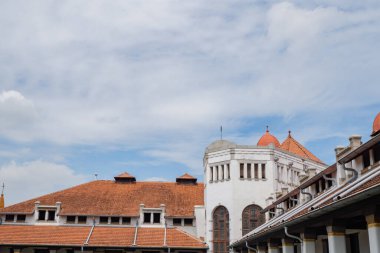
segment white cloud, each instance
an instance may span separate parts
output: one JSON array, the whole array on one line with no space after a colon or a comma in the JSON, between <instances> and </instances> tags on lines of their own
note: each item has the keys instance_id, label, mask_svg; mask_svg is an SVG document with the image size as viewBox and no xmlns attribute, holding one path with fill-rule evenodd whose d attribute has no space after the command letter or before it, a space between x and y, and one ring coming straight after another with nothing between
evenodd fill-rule
<instances>
[{"instance_id":1,"label":"white cloud","mask_svg":"<svg viewBox=\"0 0 380 253\"><path fill-rule=\"evenodd\" d=\"M4 165L0 167L0 183L5 182L5 192L6 206L12 204L46 194L82 183L89 179L87 176L75 173L73 170L65 165L36 160L20 164L13 162Z\"/></svg>"},{"instance_id":2,"label":"white cloud","mask_svg":"<svg viewBox=\"0 0 380 253\"><path fill-rule=\"evenodd\" d=\"M290 119L300 115L322 115L330 118L329 123L316 118L303 127L303 131L313 136L301 137L306 140L328 136L336 123L333 115L378 103L380 78L378 72L380 52L377 45L380 38L380 9L377 1L368 1L359 7L357 1L277 2L262 4L244 0L236 1L155 1L60 1L20 2L13 0L0 2L0 28L2 40L0 47L0 84L3 91L0 102L0 137L18 141L43 141L55 144L112 145L126 146L130 149L146 149L145 154L159 159L179 161L198 171L201 167L201 154L221 123L232 129L238 129L246 124L247 117L278 116ZM254 137L258 133L248 133Z\"/></svg>"},{"instance_id":3,"label":"white cloud","mask_svg":"<svg viewBox=\"0 0 380 253\"><path fill-rule=\"evenodd\" d=\"M165 178L157 177L152 177L144 179L144 181L151 182L164 182L169 181Z\"/></svg>"}]
</instances>

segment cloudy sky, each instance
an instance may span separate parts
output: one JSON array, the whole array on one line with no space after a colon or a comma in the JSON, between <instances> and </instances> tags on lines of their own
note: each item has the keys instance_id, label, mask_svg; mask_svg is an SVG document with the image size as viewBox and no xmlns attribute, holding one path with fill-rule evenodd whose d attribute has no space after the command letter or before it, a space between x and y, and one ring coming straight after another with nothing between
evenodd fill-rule
<instances>
[{"instance_id":1,"label":"cloudy sky","mask_svg":"<svg viewBox=\"0 0 380 253\"><path fill-rule=\"evenodd\" d=\"M255 144L269 124L271 132L282 141L290 128L295 138L328 164L334 161L333 148L338 145L347 145L347 136L358 133L368 140L373 119L380 109L380 2L376 0L353 1L316 0L312 1L194 0L48 1L35 1L1 0L0 8L0 182L5 182L6 203L9 204L93 179L96 172L101 179L110 179L119 172L128 171L141 180L171 180L187 171L203 180L202 160L205 147L219 136L219 126L223 125L225 138L241 144Z\"/></svg>"}]
</instances>

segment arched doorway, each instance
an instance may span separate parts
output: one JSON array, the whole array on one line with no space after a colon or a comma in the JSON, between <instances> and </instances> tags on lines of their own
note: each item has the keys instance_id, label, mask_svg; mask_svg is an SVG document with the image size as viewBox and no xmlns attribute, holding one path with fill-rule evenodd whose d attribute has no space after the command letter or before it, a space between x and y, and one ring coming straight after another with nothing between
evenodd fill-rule
<instances>
[{"instance_id":1,"label":"arched doorway","mask_svg":"<svg viewBox=\"0 0 380 253\"><path fill-rule=\"evenodd\" d=\"M213 217L213 253L228 253L229 251L228 247L229 243L229 213L227 209L223 206L219 206L214 210Z\"/></svg>"},{"instance_id":2,"label":"arched doorway","mask_svg":"<svg viewBox=\"0 0 380 253\"><path fill-rule=\"evenodd\" d=\"M251 231L265 222L265 215L260 212L263 210L260 206L256 205L253 204L248 206L243 210L242 215L242 235L244 235Z\"/></svg>"}]
</instances>

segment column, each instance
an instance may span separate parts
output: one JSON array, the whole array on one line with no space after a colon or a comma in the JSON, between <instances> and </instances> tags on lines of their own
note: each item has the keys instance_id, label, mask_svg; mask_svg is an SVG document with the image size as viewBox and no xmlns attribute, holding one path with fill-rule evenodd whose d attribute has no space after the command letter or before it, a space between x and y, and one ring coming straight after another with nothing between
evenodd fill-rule
<instances>
[{"instance_id":1,"label":"column","mask_svg":"<svg viewBox=\"0 0 380 253\"><path fill-rule=\"evenodd\" d=\"M268 242L268 253L279 253L279 250L278 243L274 242L270 242L272 241Z\"/></svg>"},{"instance_id":2,"label":"column","mask_svg":"<svg viewBox=\"0 0 380 253\"><path fill-rule=\"evenodd\" d=\"M13 249L13 252L16 253L21 253L21 249L15 249L17 248Z\"/></svg>"},{"instance_id":3,"label":"column","mask_svg":"<svg viewBox=\"0 0 380 253\"><path fill-rule=\"evenodd\" d=\"M305 253L316 253L316 240L317 238L315 233L307 232L303 232L305 233L301 233L301 237L303 241L302 246L302 252Z\"/></svg>"},{"instance_id":4,"label":"column","mask_svg":"<svg viewBox=\"0 0 380 253\"><path fill-rule=\"evenodd\" d=\"M53 249L55 250L49 250L49 253L57 253L57 250Z\"/></svg>"},{"instance_id":5,"label":"column","mask_svg":"<svg viewBox=\"0 0 380 253\"><path fill-rule=\"evenodd\" d=\"M329 226L327 226L328 237L328 241L329 253L347 253L346 249L345 232L345 228L343 227Z\"/></svg>"},{"instance_id":6,"label":"column","mask_svg":"<svg viewBox=\"0 0 380 253\"><path fill-rule=\"evenodd\" d=\"M257 253L266 253L267 252L266 247L265 245L258 245L258 249L257 247L258 251Z\"/></svg>"},{"instance_id":7,"label":"column","mask_svg":"<svg viewBox=\"0 0 380 253\"><path fill-rule=\"evenodd\" d=\"M366 217L368 229L368 233L369 243L370 253L376 253L380 252L380 215L371 214L373 215L371 215L366 216Z\"/></svg>"},{"instance_id":8,"label":"column","mask_svg":"<svg viewBox=\"0 0 380 253\"><path fill-rule=\"evenodd\" d=\"M282 238L282 253L294 253L294 247L293 240L292 240L288 238L284 238L283 240Z\"/></svg>"}]
</instances>

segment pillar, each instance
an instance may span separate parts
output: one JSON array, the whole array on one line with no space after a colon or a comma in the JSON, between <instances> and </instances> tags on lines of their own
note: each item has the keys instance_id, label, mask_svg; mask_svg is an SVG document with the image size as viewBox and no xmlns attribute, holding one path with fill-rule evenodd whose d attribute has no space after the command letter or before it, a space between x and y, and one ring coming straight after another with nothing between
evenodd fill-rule
<instances>
[{"instance_id":1,"label":"pillar","mask_svg":"<svg viewBox=\"0 0 380 253\"><path fill-rule=\"evenodd\" d=\"M307 231L303 232L305 233L301 233L301 237L303 241L302 246L302 253L316 253L316 241L317 237L315 232Z\"/></svg>"},{"instance_id":2,"label":"pillar","mask_svg":"<svg viewBox=\"0 0 380 253\"><path fill-rule=\"evenodd\" d=\"M327 226L328 237L328 241L329 253L347 253L346 246L345 232L345 228L343 227L329 226Z\"/></svg>"},{"instance_id":3,"label":"pillar","mask_svg":"<svg viewBox=\"0 0 380 253\"><path fill-rule=\"evenodd\" d=\"M57 250L54 249L52 250L53 249L49 250L49 253L57 253Z\"/></svg>"},{"instance_id":4,"label":"pillar","mask_svg":"<svg viewBox=\"0 0 380 253\"><path fill-rule=\"evenodd\" d=\"M290 238L284 238L286 239L282 239L282 253L294 253L294 245L293 240L289 239Z\"/></svg>"},{"instance_id":5,"label":"pillar","mask_svg":"<svg viewBox=\"0 0 380 253\"><path fill-rule=\"evenodd\" d=\"M279 253L279 249L278 244L273 242L269 242L268 245L268 253Z\"/></svg>"},{"instance_id":6,"label":"pillar","mask_svg":"<svg viewBox=\"0 0 380 253\"><path fill-rule=\"evenodd\" d=\"M371 215L366 216L366 217L368 229L368 235L369 243L370 253L376 253L380 252L380 215L371 214L373 215Z\"/></svg>"},{"instance_id":7,"label":"pillar","mask_svg":"<svg viewBox=\"0 0 380 253\"><path fill-rule=\"evenodd\" d=\"M21 249L13 249L13 252L16 253L21 253Z\"/></svg>"},{"instance_id":8,"label":"pillar","mask_svg":"<svg viewBox=\"0 0 380 253\"><path fill-rule=\"evenodd\" d=\"M266 247L265 245L258 245L257 250L258 248L258 252L256 253L266 253L267 252Z\"/></svg>"}]
</instances>

